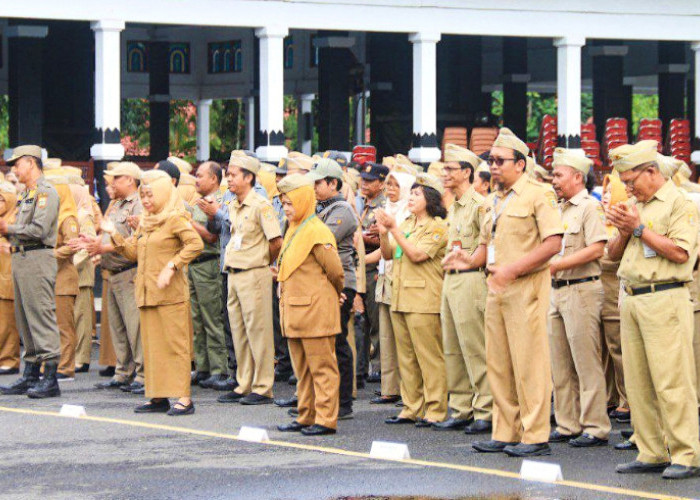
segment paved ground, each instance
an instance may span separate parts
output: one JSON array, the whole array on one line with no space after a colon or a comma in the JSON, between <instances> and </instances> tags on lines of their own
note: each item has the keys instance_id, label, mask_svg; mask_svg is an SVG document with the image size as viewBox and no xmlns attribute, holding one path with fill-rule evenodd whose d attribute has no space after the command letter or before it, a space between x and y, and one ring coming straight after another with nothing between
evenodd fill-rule
<instances>
[{"instance_id":1,"label":"paved ground","mask_svg":"<svg viewBox=\"0 0 700 500\"><path fill-rule=\"evenodd\" d=\"M625 489L625 493L590 489L575 484L559 485L532 482L496 475L501 471L519 472L521 460L499 455L483 455L471 452L470 438L459 432L438 432L406 426L387 426L382 419L396 413L397 408L371 405L367 402L378 385L371 384L359 394L354 419L341 422L337 436L312 438L276 432L275 425L289 420L285 410L273 406L251 407L217 404L217 392L196 388L193 395L197 408L194 416L174 418L163 415L135 415L132 410L141 399L116 391L93 390L92 386L101 379L94 370L62 385L63 398L39 401L20 396L0 396L0 440L6 453L0 467L0 497L7 498L145 498L328 499L353 496L425 495L434 498L486 497L490 498L571 499L638 498L661 498L667 496L700 497L700 479L672 483L655 476L621 476L614 473L615 463L634 459L634 453L614 451L612 447L576 451L565 445L554 445L554 453L542 461L560 463L565 480ZM266 428L272 440L368 453L373 439L408 443L412 458L436 463L426 464L387 462L314 450L241 442L225 437L236 435L243 424ZM155 425L148 428L112 422L58 418L50 415L8 412L5 408L57 412L63 403L85 405L89 417L102 417ZM217 433L221 436L203 436L157 426L173 426ZM438 463L484 468L486 473L440 467ZM276 384L277 396L289 396L293 389L285 384ZM618 443L620 426L616 427L610 443Z\"/></svg>"}]
</instances>

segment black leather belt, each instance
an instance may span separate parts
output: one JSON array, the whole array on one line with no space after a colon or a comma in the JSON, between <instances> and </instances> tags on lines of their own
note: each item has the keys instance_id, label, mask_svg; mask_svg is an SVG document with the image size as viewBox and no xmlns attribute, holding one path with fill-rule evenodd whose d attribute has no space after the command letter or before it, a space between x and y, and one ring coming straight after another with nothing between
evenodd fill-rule
<instances>
[{"instance_id":1,"label":"black leather belt","mask_svg":"<svg viewBox=\"0 0 700 500\"><path fill-rule=\"evenodd\" d=\"M552 280L552 288L557 289L568 286L582 283L596 281L601 278L598 276L589 277L585 278L568 280Z\"/></svg>"},{"instance_id":2,"label":"black leather belt","mask_svg":"<svg viewBox=\"0 0 700 500\"><path fill-rule=\"evenodd\" d=\"M654 284L648 286L636 287L625 285L624 288L627 294L631 296L639 295L657 292L667 290L684 287L686 284L686 282L672 282L668 283Z\"/></svg>"},{"instance_id":3,"label":"black leather belt","mask_svg":"<svg viewBox=\"0 0 700 500\"><path fill-rule=\"evenodd\" d=\"M481 267L477 268L462 270L448 270L447 273L451 275L456 274L468 273L475 272L481 272L485 271L485 267Z\"/></svg>"},{"instance_id":4,"label":"black leather belt","mask_svg":"<svg viewBox=\"0 0 700 500\"><path fill-rule=\"evenodd\" d=\"M227 268L226 267L226 271L230 273L234 274L250 270L248 269L230 268L231 267Z\"/></svg>"},{"instance_id":5,"label":"black leather belt","mask_svg":"<svg viewBox=\"0 0 700 500\"><path fill-rule=\"evenodd\" d=\"M29 251L47 249L53 249L55 247L42 244L28 244L24 245L13 245L10 249L11 253L24 253Z\"/></svg>"},{"instance_id":6,"label":"black leather belt","mask_svg":"<svg viewBox=\"0 0 700 500\"><path fill-rule=\"evenodd\" d=\"M219 258L219 254L205 254L207 255L202 255L191 261L190 265L195 264L197 264L209 261L216 259L218 260Z\"/></svg>"},{"instance_id":7,"label":"black leather belt","mask_svg":"<svg viewBox=\"0 0 700 500\"><path fill-rule=\"evenodd\" d=\"M132 263L134 264L127 265L123 267L119 268L115 270L110 270L108 271L112 274L110 275L116 275L133 269L137 267L137 263Z\"/></svg>"}]
</instances>

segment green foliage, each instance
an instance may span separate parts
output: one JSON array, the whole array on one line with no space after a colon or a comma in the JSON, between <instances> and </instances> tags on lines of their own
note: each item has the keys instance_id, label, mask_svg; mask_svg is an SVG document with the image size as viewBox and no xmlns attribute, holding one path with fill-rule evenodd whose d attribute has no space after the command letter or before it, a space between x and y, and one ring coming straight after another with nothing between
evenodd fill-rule
<instances>
[{"instance_id":1,"label":"green foliage","mask_svg":"<svg viewBox=\"0 0 700 500\"><path fill-rule=\"evenodd\" d=\"M643 118L658 118L658 104L659 106L658 94L649 95L637 94L633 94L632 99L633 99L632 108L632 132L635 137L638 132L640 120Z\"/></svg>"},{"instance_id":2,"label":"green foliage","mask_svg":"<svg viewBox=\"0 0 700 500\"><path fill-rule=\"evenodd\" d=\"M0 95L0 149L4 149L9 147L9 99L7 95Z\"/></svg>"},{"instance_id":3,"label":"green foliage","mask_svg":"<svg viewBox=\"0 0 700 500\"><path fill-rule=\"evenodd\" d=\"M228 160L231 151L235 149L242 149L244 146L245 138L246 120L243 102L238 99L218 99L213 101L210 110L210 155L212 160L221 162Z\"/></svg>"},{"instance_id":4,"label":"green foliage","mask_svg":"<svg viewBox=\"0 0 700 500\"><path fill-rule=\"evenodd\" d=\"M150 134L149 129L150 111L148 99L123 99L121 102L121 132L122 136L130 137L132 141L137 142L139 146L146 149L150 148Z\"/></svg>"},{"instance_id":5,"label":"green foliage","mask_svg":"<svg viewBox=\"0 0 700 500\"><path fill-rule=\"evenodd\" d=\"M297 137L298 139L298 104L295 96L291 95L284 95L284 133L286 140L286 146L290 151L297 150L298 144Z\"/></svg>"}]
</instances>

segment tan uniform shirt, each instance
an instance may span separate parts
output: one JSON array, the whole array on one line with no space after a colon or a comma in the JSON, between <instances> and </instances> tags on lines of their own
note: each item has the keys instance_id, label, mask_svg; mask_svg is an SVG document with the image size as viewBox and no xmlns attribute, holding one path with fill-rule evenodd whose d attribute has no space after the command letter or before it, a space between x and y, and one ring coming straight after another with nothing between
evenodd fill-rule
<instances>
[{"instance_id":1,"label":"tan uniform shirt","mask_svg":"<svg viewBox=\"0 0 700 500\"><path fill-rule=\"evenodd\" d=\"M86 251L82 250L73 255L73 262L78 272L79 282L79 287L93 287L95 279L95 267ZM88 215L79 221L80 228L80 232L89 236L96 236L96 232L94 222L94 218L92 215Z\"/></svg>"},{"instance_id":2,"label":"tan uniform shirt","mask_svg":"<svg viewBox=\"0 0 700 500\"><path fill-rule=\"evenodd\" d=\"M7 300L14 300L14 288L11 269L11 262L12 258L10 254L0 251L0 299ZM0 237L0 242L8 241L4 238Z\"/></svg>"},{"instance_id":3,"label":"tan uniform shirt","mask_svg":"<svg viewBox=\"0 0 700 500\"><path fill-rule=\"evenodd\" d=\"M548 237L563 234L564 232L556 196L552 190L531 179L524 174L506 193L499 191L490 194L485 203L486 218L480 232L480 244L493 245L494 260L488 264L502 265L511 264L531 252ZM531 272L533 273L547 268L548 262ZM495 238L492 229L497 218Z\"/></svg>"},{"instance_id":4,"label":"tan uniform shirt","mask_svg":"<svg viewBox=\"0 0 700 500\"><path fill-rule=\"evenodd\" d=\"M698 211L693 202L686 197L671 181L667 181L647 203L636 202L636 206L640 214L641 222L650 230L670 239L678 246L688 252L690 257L684 264L678 264L660 256L644 245L640 238L630 237L621 259L618 275L625 285L638 286L654 283L673 282L688 282L692 280L692 271L698 254Z\"/></svg>"},{"instance_id":5,"label":"tan uniform shirt","mask_svg":"<svg viewBox=\"0 0 700 500\"><path fill-rule=\"evenodd\" d=\"M132 216L140 215L143 209L137 191L122 200L115 200L110 206L105 216L112 221L117 232L125 238L128 238L134 234L134 229L128 224L128 218ZM115 252L102 255L101 260L101 265L103 269L111 271L117 271L132 264L130 260ZM105 244L109 242L109 235L106 234L103 236Z\"/></svg>"},{"instance_id":6,"label":"tan uniform shirt","mask_svg":"<svg viewBox=\"0 0 700 500\"><path fill-rule=\"evenodd\" d=\"M225 269L253 269L270 265L269 241L281 236L280 225L271 203L259 194L251 190L242 203L237 199L230 204L231 238L226 248L225 261Z\"/></svg>"},{"instance_id":7,"label":"tan uniform shirt","mask_svg":"<svg viewBox=\"0 0 700 500\"><path fill-rule=\"evenodd\" d=\"M482 206L484 202L484 197L477 193L472 186L457 200L449 207L447 220L449 225L447 242L450 248L458 247L465 250L471 254L475 251L479 243L479 238L483 217L485 212Z\"/></svg>"},{"instance_id":8,"label":"tan uniform shirt","mask_svg":"<svg viewBox=\"0 0 700 500\"><path fill-rule=\"evenodd\" d=\"M442 218L433 218L418 222L414 215L401 224L400 230L407 238L409 242L428 255L429 259L420 263L414 263L405 255L399 255L394 244L392 296L391 310L395 312L440 314L443 273L441 262L445 254L447 239L447 224Z\"/></svg>"},{"instance_id":9,"label":"tan uniform shirt","mask_svg":"<svg viewBox=\"0 0 700 500\"><path fill-rule=\"evenodd\" d=\"M560 205L564 230L563 245L563 252L553 258L555 261L579 251L595 243L608 241L608 237L605 225L605 217L603 208L599 201L588 193L585 188L568 200L562 201ZM601 261L597 259L583 265L556 273L555 280L571 280L597 276L601 274Z\"/></svg>"},{"instance_id":10,"label":"tan uniform shirt","mask_svg":"<svg viewBox=\"0 0 700 500\"><path fill-rule=\"evenodd\" d=\"M56 295L63 296L77 296L78 292L78 273L73 261L74 252L67 244L68 241L79 236L79 227L76 217L70 216L65 219L58 229L56 248L54 252L57 259L57 271L55 289Z\"/></svg>"}]
</instances>

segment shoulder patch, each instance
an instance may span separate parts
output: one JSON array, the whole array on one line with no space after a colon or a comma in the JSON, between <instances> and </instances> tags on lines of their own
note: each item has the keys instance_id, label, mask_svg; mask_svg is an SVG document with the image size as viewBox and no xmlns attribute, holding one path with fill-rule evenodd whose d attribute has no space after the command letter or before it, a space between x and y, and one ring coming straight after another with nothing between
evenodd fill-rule
<instances>
[{"instance_id":1,"label":"shoulder patch","mask_svg":"<svg viewBox=\"0 0 700 500\"><path fill-rule=\"evenodd\" d=\"M267 204L261 209L261 213L264 219L268 220L272 220L273 219L275 215L273 207Z\"/></svg>"},{"instance_id":2,"label":"shoulder patch","mask_svg":"<svg viewBox=\"0 0 700 500\"><path fill-rule=\"evenodd\" d=\"M42 192L37 195L37 207L42 209L46 207L48 196L48 194Z\"/></svg>"},{"instance_id":3,"label":"shoulder patch","mask_svg":"<svg viewBox=\"0 0 700 500\"><path fill-rule=\"evenodd\" d=\"M693 209L687 211L687 220L689 225L693 227L697 225L698 218L697 214L697 210Z\"/></svg>"},{"instance_id":4,"label":"shoulder patch","mask_svg":"<svg viewBox=\"0 0 700 500\"><path fill-rule=\"evenodd\" d=\"M602 205L598 203L596 209L601 220L601 221L605 223L606 222L606 218L604 209Z\"/></svg>"},{"instance_id":5,"label":"shoulder patch","mask_svg":"<svg viewBox=\"0 0 700 500\"><path fill-rule=\"evenodd\" d=\"M546 199L548 204L549 204L553 207L551 208L556 208L558 204L557 205L557 200L556 195L553 191L549 190L545 190L544 195L545 199Z\"/></svg>"},{"instance_id":6,"label":"shoulder patch","mask_svg":"<svg viewBox=\"0 0 700 500\"><path fill-rule=\"evenodd\" d=\"M73 223L72 222L69 226L70 230L75 233L79 232L78 231L77 224Z\"/></svg>"}]
</instances>

